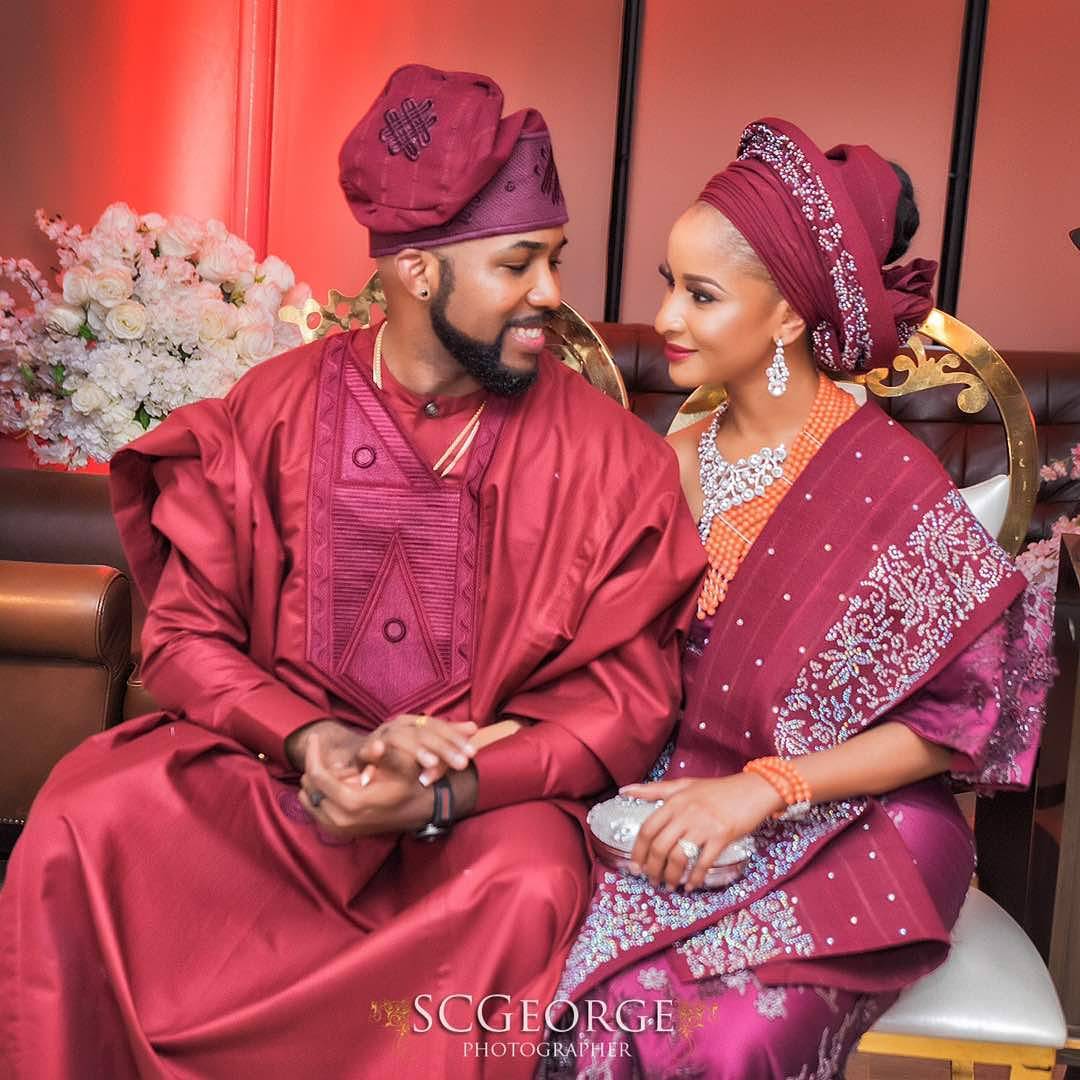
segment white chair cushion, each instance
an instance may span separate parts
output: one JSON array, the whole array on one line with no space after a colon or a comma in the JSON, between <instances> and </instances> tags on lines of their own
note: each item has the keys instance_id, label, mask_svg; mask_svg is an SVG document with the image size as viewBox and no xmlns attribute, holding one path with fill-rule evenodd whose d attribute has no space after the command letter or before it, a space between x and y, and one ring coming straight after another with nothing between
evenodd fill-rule
<instances>
[{"instance_id":1,"label":"white chair cushion","mask_svg":"<svg viewBox=\"0 0 1080 1080\"><path fill-rule=\"evenodd\" d=\"M986 480L966 488L961 488L960 492L972 512L992 537L997 537L1004 522L1010 491L1010 481L1008 475L998 474Z\"/></svg>"},{"instance_id":2,"label":"white chair cushion","mask_svg":"<svg viewBox=\"0 0 1080 1080\"><path fill-rule=\"evenodd\" d=\"M1060 1048L1065 1044L1067 1034L1064 1016L1051 977L1036 949L1016 922L984 893L970 889L952 934L952 948L945 963L902 993L897 1002L879 1020L872 1031L888 1034Z\"/></svg>"}]
</instances>

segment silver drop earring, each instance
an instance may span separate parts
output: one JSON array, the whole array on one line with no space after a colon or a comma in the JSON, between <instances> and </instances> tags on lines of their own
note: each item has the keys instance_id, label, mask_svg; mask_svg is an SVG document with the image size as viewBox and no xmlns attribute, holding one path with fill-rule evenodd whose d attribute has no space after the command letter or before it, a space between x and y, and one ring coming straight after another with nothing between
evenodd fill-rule
<instances>
[{"instance_id":1,"label":"silver drop earring","mask_svg":"<svg viewBox=\"0 0 1080 1080\"><path fill-rule=\"evenodd\" d=\"M768 382L768 392L775 397L779 397L786 391L790 375L790 371L785 361L784 350L784 343L782 338L775 339L776 347L773 359L766 371Z\"/></svg>"}]
</instances>

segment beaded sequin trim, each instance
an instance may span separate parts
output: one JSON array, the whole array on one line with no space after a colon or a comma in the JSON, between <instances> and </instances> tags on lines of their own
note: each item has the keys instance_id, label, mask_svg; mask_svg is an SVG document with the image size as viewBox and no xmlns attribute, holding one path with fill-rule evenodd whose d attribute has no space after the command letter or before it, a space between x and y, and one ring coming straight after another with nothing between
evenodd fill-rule
<instances>
[{"instance_id":1,"label":"beaded sequin trim","mask_svg":"<svg viewBox=\"0 0 1080 1080\"><path fill-rule=\"evenodd\" d=\"M785 877L819 841L823 841L865 810L865 799L815 805L799 823L768 822L755 834L758 845L742 877L722 890L699 890L689 894L654 888L645 877L606 871L567 961L557 998L567 998L602 965L615 960L624 952L650 945L663 935L685 929L730 912L737 917L743 904L750 913L731 934L742 941L740 952L746 966L755 966L790 945L801 956L812 955L813 941L792 918L777 889L747 904L772 881ZM752 924L771 927L769 934L751 933ZM706 934L713 927L702 927Z\"/></svg>"}]
</instances>

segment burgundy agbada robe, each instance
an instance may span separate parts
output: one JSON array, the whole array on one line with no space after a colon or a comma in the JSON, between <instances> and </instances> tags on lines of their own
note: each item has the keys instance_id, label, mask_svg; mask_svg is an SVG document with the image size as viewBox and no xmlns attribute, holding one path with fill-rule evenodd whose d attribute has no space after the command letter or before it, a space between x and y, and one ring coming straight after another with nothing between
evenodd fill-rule
<instances>
[{"instance_id":1,"label":"burgundy agbada robe","mask_svg":"<svg viewBox=\"0 0 1080 1080\"><path fill-rule=\"evenodd\" d=\"M424 453L423 404L392 381L380 392L370 380L373 333L363 331L314 344L260 365L225 398L183 408L113 461L114 505L135 580L151 605L143 640L145 683L164 709L91 738L57 765L33 807L0 897L0 1046L7 1075L22 1077L338 1077L529 1075L537 1059L478 1059L468 1045L484 1038L466 1001L453 1002L447 1018L470 1034L413 1033L415 995L431 994L430 1013L449 994L510 994L512 1032L490 1039L540 1039L521 1031L521 998L549 1002L591 888L578 800L642 776L666 741L679 704L679 650L704 562L673 455L651 431L545 353L535 387L515 401L489 398L478 436L456 478L437 480ZM478 753L478 811L433 846L407 837L370 837L342 844L321 835L298 803L282 740L301 725L328 716L368 729L407 709L486 724L510 715L539 723ZM443 446L473 413L474 401L441 398Z\"/></svg>"}]
</instances>

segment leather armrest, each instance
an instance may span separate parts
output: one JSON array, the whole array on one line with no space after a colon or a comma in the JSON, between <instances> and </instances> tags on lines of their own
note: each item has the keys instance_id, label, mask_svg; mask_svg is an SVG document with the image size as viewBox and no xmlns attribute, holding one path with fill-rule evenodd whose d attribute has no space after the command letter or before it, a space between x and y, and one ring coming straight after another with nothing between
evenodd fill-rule
<instances>
[{"instance_id":1,"label":"leather armrest","mask_svg":"<svg viewBox=\"0 0 1080 1080\"><path fill-rule=\"evenodd\" d=\"M94 663L126 673L130 655L131 593L127 576L112 567L23 562L0 560L0 653L15 656L37 656Z\"/></svg>"}]
</instances>

